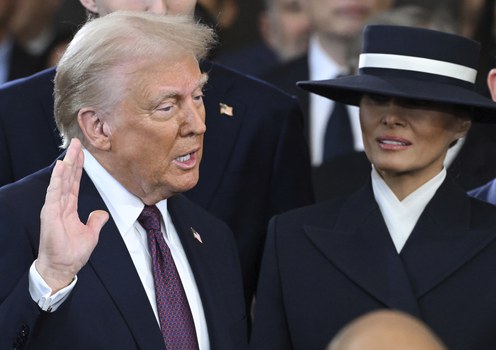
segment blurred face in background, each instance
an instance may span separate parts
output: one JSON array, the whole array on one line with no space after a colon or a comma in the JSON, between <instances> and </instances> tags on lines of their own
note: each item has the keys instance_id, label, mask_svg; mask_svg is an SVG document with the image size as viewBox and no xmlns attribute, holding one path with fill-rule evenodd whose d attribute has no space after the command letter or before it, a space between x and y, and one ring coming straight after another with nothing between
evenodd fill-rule
<instances>
[{"instance_id":1,"label":"blurred face in background","mask_svg":"<svg viewBox=\"0 0 496 350\"><path fill-rule=\"evenodd\" d=\"M394 5L394 0L300 0L305 9L309 17L313 27L321 36L326 36L344 38L351 38L359 34L362 30L366 22L370 17L390 8Z\"/></svg>"},{"instance_id":2,"label":"blurred face in background","mask_svg":"<svg viewBox=\"0 0 496 350\"><path fill-rule=\"evenodd\" d=\"M18 0L0 0L0 31L2 31L6 29L10 19L12 16L14 12L15 8L15 6ZM0 39L2 39L2 33L0 33Z\"/></svg>"},{"instance_id":3,"label":"blurred face in background","mask_svg":"<svg viewBox=\"0 0 496 350\"><path fill-rule=\"evenodd\" d=\"M310 28L310 23L307 14L305 13L299 0L268 0L266 10L261 14L260 21L260 26L261 34L266 44L274 50L282 61L286 61L290 59L298 56L306 52L308 45L308 40Z\"/></svg>"},{"instance_id":4,"label":"blurred face in background","mask_svg":"<svg viewBox=\"0 0 496 350\"><path fill-rule=\"evenodd\" d=\"M90 11L101 16L120 10L139 11L145 11L160 14L183 15L193 15L196 2L196 0L80 0L83 6Z\"/></svg>"},{"instance_id":5,"label":"blurred face in background","mask_svg":"<svg viewBox=\"0 0 496 350\"><path fill-rule=\"evenodd\" d=\"M16 8L14 13L10 22L10 27L16 38L22 42L25 42L37 37L42 32L48 28L51 28L57 11L62 4L62 0L46 0L42 1L36 0L14 0L16 4Z\"/></svg>"}]
</instances>

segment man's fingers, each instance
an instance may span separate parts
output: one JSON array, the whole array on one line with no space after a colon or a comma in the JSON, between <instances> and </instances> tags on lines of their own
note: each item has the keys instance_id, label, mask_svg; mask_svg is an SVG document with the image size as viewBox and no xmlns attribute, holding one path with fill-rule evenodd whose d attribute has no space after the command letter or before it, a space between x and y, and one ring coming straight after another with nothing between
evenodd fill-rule
<instances>
[{"instance_id":1,"label":"man's fingers","mask_svg":"<svg viewBox=\"0 0 496 350\"><path fill-rule=\"evenodd\" d=\"M45 203L44 207L50 207L49 212L54 215L67 211L73 211L77 209L77 200L79 188L79 184L82 173L84 158L80 141L77 139L73 139L67 150L63 160L57 160L51 176L45 199Z\"/></svg>"},{"instance_id":2,"label":"man's fingers","mask_svg":"<svg viewBox=\"0 0 496 350\"><path fill-rule=\"evenodd\" d=\"M87 225L91 230L93 232L97 234L99 234L102 228L108 220L109 219L109 215L106 211L100 210L96 210L92 212L91 212L88 218Z\"/></svg>"},{"instance_id":3,"label":"man's fingers","mask_svg":"<svg viewBox=\"0 0 496 350\"><path fill-rule=\"evenodd\" d=\"M58 205L62 194L61 195L63 185L62 184L64 173L66 169L62 161L57 160L53 171L51 176L49 185L46 192L45 203L44 207L47 206Z\"/></svg>"},{"instance_id":4,"label":"man's fingers","mask_svg":"<svg viewBox=\"0 0 496 350\"><path fill-rule=\"evenodd\" d=\"M83 164L83 160L82 147L79 139L73 138L67 150L66 155L64 158L64 162L69 169L68 176L67 189L67 193L74 193L75 185L77 191L79 189L78 184L81 176Z\"/></svg>"}]
</instances>

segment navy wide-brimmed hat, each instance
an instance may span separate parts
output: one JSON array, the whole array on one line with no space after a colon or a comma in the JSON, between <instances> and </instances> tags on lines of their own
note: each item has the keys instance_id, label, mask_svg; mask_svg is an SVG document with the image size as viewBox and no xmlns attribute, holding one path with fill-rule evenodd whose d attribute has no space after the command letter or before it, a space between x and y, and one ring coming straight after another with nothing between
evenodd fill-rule
<instances>
[{"instance_id":1,"label":"navy wide-brimmed hat","mask_svg":"<svg viewBox=\"0 0 496 350\"><path fill-rule=\"evenodd\" d=\"M479 60L480 44L470 39L452 34L420 28L385 25L369 25L364 30L364 39L357 75L348 76L327 80L297 82L298 86L306 90L346 104L359 105L362 94L377 94L394 97L423 100L464 106L472 109L474 121L489 122L496 122L496 103L475 91L475 82Z\"/></svg>"}]
</instances>

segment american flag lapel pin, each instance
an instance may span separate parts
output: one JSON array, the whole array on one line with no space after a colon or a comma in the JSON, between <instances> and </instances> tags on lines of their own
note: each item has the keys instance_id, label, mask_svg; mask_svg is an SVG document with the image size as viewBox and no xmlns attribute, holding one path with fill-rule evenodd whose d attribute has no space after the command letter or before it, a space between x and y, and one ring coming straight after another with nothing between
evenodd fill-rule
<instances>
[{"instance_id":1,"label":"american flag lapel pin","mask_svg":"<svg viewBox=\"0 0 496 350\"><path fill-rule=\"evenodd\" d=\"M219 103L220 110L220 114L225 115L229 117L233 117L233 107L228 105L224 103Z\"/></svg>"},{"instance_id":2,"label":"american flag lapel pin","mask_svg":"<svg viewBox=\"0 0 496 350\"><path fill-rule=\"evenodd\" d=\"M203 243L203 242L200 235L194 228L190 227L190 229L195 239L201 243Z\"/></svg>"}]
</instances>

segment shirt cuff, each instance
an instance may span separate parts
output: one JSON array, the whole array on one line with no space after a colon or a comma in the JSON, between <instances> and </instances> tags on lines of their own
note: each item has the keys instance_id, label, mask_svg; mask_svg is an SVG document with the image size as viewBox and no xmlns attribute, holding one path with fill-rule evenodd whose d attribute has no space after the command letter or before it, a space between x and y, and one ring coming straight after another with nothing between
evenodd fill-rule
<instances>
[{"instance_id":1,"label":"shirt cuff","mask_svg":"<svg viewBox=\"0 0 496 350\"><path fill-rule=\"evenodd\" d=\"M46 283L38 272L35 267L35 263L34 261L30 268L29 273L29 291L32 298L38 305L42 310L48 312L52 312L56 311L59 306L66 300L70 293L73 289L77 281L77 275L73 280L70 285L60 290L51 296L52 290Z\"/></svg>"}]
</instances>

